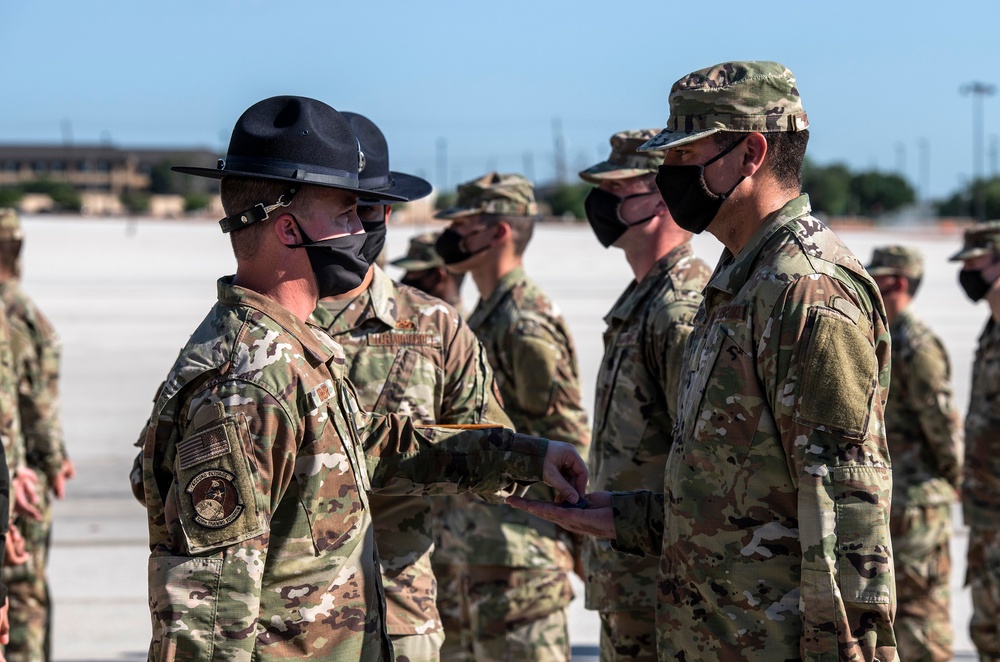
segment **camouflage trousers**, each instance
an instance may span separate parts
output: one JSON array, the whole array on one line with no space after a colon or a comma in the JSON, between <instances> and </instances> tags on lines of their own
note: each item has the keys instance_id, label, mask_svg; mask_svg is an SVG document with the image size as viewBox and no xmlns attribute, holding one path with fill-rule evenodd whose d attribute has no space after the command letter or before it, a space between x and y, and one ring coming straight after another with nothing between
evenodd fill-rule
<instances>
[{"instance_id":1,"label":"camouflage trousers","mask_svg":"<svg viewBox=\"0 0 1000 662\"><path fill-rule=\"evenodd\" d=\"M601 624L600 647L600 662L623 662L627 661L650 662L657 662L656 639L656 611L654 606L646 610L600 612Z\"/></svg>"},{"instance_id":2,"label":"camouflage trousers","mask_svg":"<svg viewBox=\"0 0 1000 662\"><path fill-rule=\"evenodd\" d=\"M450 585L439 582L439 607L445 627L446 637L441 656L442 662L517 662L524 661L547 662L564 662L570 659L567 607L573 596L567 572L558 570L515 568L503 566L466 566L459 580L451 580ZM453 599L457 596L462 596L457 627L447 609L441 610L440 598ZM452 592L457 583L459 593Z\"/></svg>"},{"instance_id":3,"label":"camouflage trousers","mask_svg":"<svg viewBox=\"0 0 1000 662\"><path fill-rule=\"evenodd\" d=\"M946 662L953 659L954 632L951 624L950 603L950 585L951 563L949 545L952 529L950 504L935 505L911 505L893 511L890 522L894 559L897 600L896 617L894 623L899 658L908 662Z\"/></svg>"},{"instance_id":4,"label":"camouflage trousers","mask_svg":"<svg viewBox=\"0 0 1000 662\"><path fill-rule=\"evenodd\" d=\"M9 588L9 599L10 643L3 649L8 662L40 662L50 659L51 608L46 573L51 527L51 494L47 491L48 485L43 475L39 472L39 489L42 494L40 509L43 515L42 522L20 516L14 520L24 537L30 559L20 566L4 567L0 576Z\"/></svg>"},{"instance_id":5,"label":"camouflage trousers","mask_svg":"<svg viewBox=\"0 0 1000 662\"><path fill-rule=\"evenodd\" d=\"M396 662L437 662L441 659L440 652L445 636L444 631L440 630L427 634L390 634Z\"/></svg>"},{"instance_id":6,"label":"camouflage trousers","mask_svg":"<svg viewBox=\"0 0 1000 662\"><path fill-rule=\"evenodd\" d=\"M970 634L982 662L1000 662L1000 529L977 528L974 523L970 531L966 583L971 589L973 608L973 613L970 625Z\"/></svg>"}]
</instances>

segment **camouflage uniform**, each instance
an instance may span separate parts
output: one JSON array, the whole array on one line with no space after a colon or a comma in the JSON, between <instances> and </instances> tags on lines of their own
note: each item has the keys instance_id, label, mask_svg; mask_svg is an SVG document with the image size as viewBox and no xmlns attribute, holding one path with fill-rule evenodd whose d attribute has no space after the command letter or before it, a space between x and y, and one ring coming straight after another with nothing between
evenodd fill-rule
<instances>
[{"instance_id":1,"label":"camouflage uniform","mask_svg":"<svg viewBox=\"0 0 1000 662\"><path fill-rule=\"evenodd\" d=\"M703 261L695 257L689 243L680 244L659 260L640 282L632 281L605 317L604 356L598 373L593 440L588 464L591 472L590 491L643 489L662 490L664 468L671 444L684 346L711 270ZM583 548L587 608L598 610L601 616L601 660L656 660L656 580L659 560L654 556L638 557L614 551L609 541L587 536ZM619 179L653 173L664 160L660 152L636 153L636 148L657 133L653 130L619 132L611 138L612 151L608 160L579 173L585 180L598 183L605 179Z\"/></svg>"},{"instance_id":2,"label":"camouflage uniform","mask_svg":"<svg viewBox=\"0 0 1000 662\"><path fill-rule=\"evenodd\" d=\"M318 328L307 326L269 298L237 286L225 278L219 281L219 300L181 352L159 393L143 436L140 495L147 509L150 539L149 598L153 629L149 658L188 660L221 659L388 659L392 651L384 627L384 602L368 505L368 490L397 494L454 493L468 488L506 494L517 488L514 478L532 482L540 477L546 443L497 427L479 430L415 429L408 419L362 412L345 373L343 350Z\"/></svg>"},{"instance_id":3,"label":"camouflage uniform","mask_svg":"<svg viewBox=\"0 0 1000 662\"><path fill-rule=\"evenodd\" d=\"M888 325L891 337L891 387L885 411L886 436L893 463L893 491L890 523L894 556L897 597L897 611L894 626L900 658L912 662L941 662L953 659L953 638L950 605L950 573L951 505L956 501L962 466L963 437L960 420L953 405L948 356L940 339L907 308L898 312ZM904 276L913 282L923 277L922 256L913 249L891 246L875 250L868 272L873 276Z\"/></svg>"},{"instance_id":4,"label":"camouflage uniform","mask_svg":"<svg viewBox=\"0 0 1000 662\"><path fill-rule=\"evenodd\" d=\"M377 413L408 415L418 424L495 424L512 427L494 395L492 372L481 345L457 312L442 301L413 288L393 283L383 271L375 266L370 287L351 301L324 300L314 314L312 319L344 347L348 378L354 384L361 407ZM434 536L431 500L425 497L390 497L373 494L370 498L375 539L378 549L387 603L387 629L392 639L426 637L439 643L423 645L437 651L444 634L436 606L437 590L431 564Z\"/></svg>"},{"instance_id":5,"label":"camouflage uniform","mask_svg":"<svg viewBox=\"0 0 1000 662\"><path fill-rule=\"evenodd\" d=\"M792 199L763 221L737 255L725 250L706 289L687 348L673 445L666 466L664 492L618 493L613 498L618 550L661 554L658 586L658 653L660 660L840 659L895 660L892 624L895 599L889 526L891 471L883 424L883 404L889 381L889 341L885 314L877 287L848 249L823 223L811 216L807 195ZM671 148L675 137L696 139L717 130L796 131L807 127L792 74L778 63L728 63L681 78L671 91L671 120L654 147Z\"/></svg>"},{"instance_id":6,"label":"camouflage uniform","mask_svg":"<svg viewBox=\"0 0 1000 662\"><path fill-rule=\"evenodd\" d=\"M468 628L464 633L465 654L479 660L567 660L570 654L567 626L567 607L573 596L567 573L573 568L576 539L555 524L505 506L494 506L468 498L464 507L451 507L442 524L441 552L453 562L466 565L465 591ZM491 296L479 301L469 318L469 325L486 349L506 413L518 431L546 430L550 438L573 443L583 455L589 443L589 428L581 402L577 358L565 321L549 298L517 267L501 278ZM438 218L454 218L484 213L524 216L535 212L532 184L519 176L490 175L459 187L458 207L442 212ZM528 497L553 500L551 489L536 485L528 493ZM456 651L447 651L456 659L462 659Z\"/></svg>"},{"instance_id":7,"label":"camouflage uniform","mask_svg":"<svg viewBox=\"0 0 1000 662\"><path fill-rule=\"evenodd\" d=\"M997 387L1000 382L1000 325L991 317L980 335L973 365L969 407L965 420L965 466L962 489L963 517L970 530L966 583L971 589L973 608L970 633L981 660L1000 661L1000 433L1000 392ZM1000 221L993 221L967 229L963 247L951 260L961 260L989 254L1000 257Z\"/></svg>"}]
</instances>

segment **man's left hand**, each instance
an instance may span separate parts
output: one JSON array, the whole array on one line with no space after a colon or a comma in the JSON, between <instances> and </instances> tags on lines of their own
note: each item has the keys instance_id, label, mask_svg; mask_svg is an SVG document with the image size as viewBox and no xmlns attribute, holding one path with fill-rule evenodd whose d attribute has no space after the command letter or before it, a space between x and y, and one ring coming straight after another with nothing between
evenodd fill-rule
<instances>
[{"instance_id":1,"label":"man's left hand","mask_svg":"<svg viewBox=\"0 0 1000 662\"><path fill-rule=\"evenodd\" d=\"M532 500L511 496L506 499L507 504L555 523L569 531L605 539L612 539L616 537L611 497L611 492L597 492L586 495L586 508L565 507L551 502Z\"/></svg>"},{"instance_id":2,"label":"man's left hand","mask_svg":"<svg viewBox=\"0 0 1000 662\"><path fill-rule=\"evenodd\" d=\"M549 440L544 460L543 481L556 490L560 501L577 502L585 492L589 474L585 463L573 445L563 442Z\"/></svg>"}]
</instances>

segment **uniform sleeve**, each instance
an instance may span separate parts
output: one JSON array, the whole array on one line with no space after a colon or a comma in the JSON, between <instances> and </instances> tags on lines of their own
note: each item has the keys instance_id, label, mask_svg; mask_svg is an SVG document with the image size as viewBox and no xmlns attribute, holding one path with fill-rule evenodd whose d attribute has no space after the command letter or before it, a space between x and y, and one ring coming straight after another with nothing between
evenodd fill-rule
<instances>
[{"instance_id":1,"label":"uniform sleeve","mask_svg":"<svg viewBox=\"0 0 1000 662\"><path fill-rule=\"evenodd\" d=\"M6 457L3 447L0 445L0 563L5 557L5 551L6 535L9 529L10 515L10 472L7 464ZM7 598L8 592L7 585L0 581L0 607L2 607Z\"/></svg>"},{"instance_id":2,"label":"uniform sleeve","mask_svg":"<svg viewBox=\"0 0 1000 662\"><path fill-rule=\"evenodd\" d=\"M686 302L673 302L651 315L647 324L644 346L646 362L656 376L658 384L665 399L665 403L671 422L676 421L678 394L682 369L684 362L684 350L687 339L693 329L692 321L698 307Z\"/></svg>"},{"instance_id":3,"label":"uniform sleeve","mask_svg":"<svg viewBox=\"0 0 1000 662\"><path fill-rule=\"evenodd\" d=\"M662 492L654 492L648 491L618 492L612 493L612 505L616 537L611 546L617 551L638 556L659 556L662 550L664 523L664 496Z\"/></svg>"},{"instance_id":4,"label":"uniform sleeve","mask_svg":"<svg viewBox=\"0 0 1000 662\"><path fill-rule=\"evenodd\" d=\"M45 335L38 329L33 329L25 319L11 318L12 342L16 359L16 369L18 385L18 406L29 465L42 471L51 481L61 469L64 457L62 432L59 420L57 379L58 373L58 348L47 344Z\"/></svg>"},{"instance_id":5,"label":"uniform sleeve","mask_svg":"<svg viewBox=\"0 0 1000 662\"><path fill-rule=\"evenodd\" d=\"M485 350L470 328L459 318L445 351L444 384L439 423L446 424L495 424L510 428L514 428L500 404L492 370Z\"/></svg>"},{"instance_id":6,"label":"uniform sleeve","mask_svg":"<svg viewBox=\"0 0 1000 662\"><path fill-rule=\"evenodd\" d=\"M363 442L371 489L384 494L407 495L447 495L471 491L494 503L499 503L525 485L541 481L548 440L515 433L511 430L498 427L459 429L436 427L415 427L409 418L391 414L386 416L361 412L366 421L359 431Z\"/></svg>"},{"instance_id":7,"label":"uniform sleeve","mask_svg":"<svg viewBox=\"0 0 1000 662\"><path fill-rule=\"evenodd\" d=\"M295 425L281 403L264 390L248 384L228 382L192 397L177 418L176 446L167 437L147 440L144 449L144 478L147 508L163 504L162 531L151 530L151 538L160 541L153 549L149 564L149 597L154 620L152 660L174 647L177 659L250 658L257 635L263 572L267 556L271 518L293 480L297 443L311 443L316 432ZM282 532L286 539L310 540L307 530ZM160 519L150 512L151 528ZM154 430L169 432L169 426L159 425Z\"/></svg>"},{"instance_id":8,"label":"uniform sleeve","mask_svg":"<svg viewBox=\"0 0 1000 662\"><path fill-rule=\"evenodd\" d=\"M936 339L929 339L917 347L910 361L908 393L912 410L918 412L919 422L935 458L938 471L955 488L959 487L962 470L964 437L959 416L954 406L948 358L944 349Z\"/></svg>"},{"instance_id":9,"label":"uniform sleeve","mask_svg":"<svg viewBox=\"0 0 1000 662\"><path fill-rule=\"evenodd\" d=\"M888 384L888 335L879 309L874 314L874 328L865 309L872 305L835 279L822 276L798 281L788 286L772 312L771 323L759 330L758 375L768 394L793 481L797 482L798 519L802 558L800 596L803 630L800 649L804 659L895 659L892 620L895 608L893 567L888 527L891 489L891 469L883 429L882 404Z\"/></svg>"}]
</instances>

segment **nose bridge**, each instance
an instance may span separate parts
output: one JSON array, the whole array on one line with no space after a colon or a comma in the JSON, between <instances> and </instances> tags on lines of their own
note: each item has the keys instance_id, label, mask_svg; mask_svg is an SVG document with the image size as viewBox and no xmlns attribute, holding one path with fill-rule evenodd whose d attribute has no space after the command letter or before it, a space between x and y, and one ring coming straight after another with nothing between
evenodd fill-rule
<instances>
[{"instance_id":1,"label":"nose bridge","mask_svg":"<svg viewBox=\"0 0 1000 662\"><path fill-rule=\"evenodd\" d=\"M357 206L353 206L350 212L348 222L348 230L349 234L364 234L365 231L360 219Z\"/></svg>"}]
</instances>

